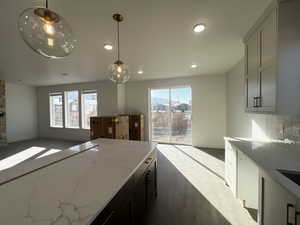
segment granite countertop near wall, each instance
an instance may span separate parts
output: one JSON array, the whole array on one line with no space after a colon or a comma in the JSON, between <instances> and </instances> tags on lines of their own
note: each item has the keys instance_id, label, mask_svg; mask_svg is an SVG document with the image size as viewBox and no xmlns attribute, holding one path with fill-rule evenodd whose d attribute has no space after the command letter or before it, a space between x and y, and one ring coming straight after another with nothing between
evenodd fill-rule
<instances>
[{"instance_id":1,"label":"granite countertop near wall","mask_svg":"<svg viewBox=\"0 0 300 225\"><path fill-rule=\"evenodd\" d=\"M141 164L156 148L156 143L144 142L126 141L106 139L98 139L93 142L99 145L87 150L29 174L0 186L0 224L11 225L89 225L134 173Z\"/></svg>"},{"instance_id":2,"label":"granite countertop near wall","mask_svg":"<svg viewBox=\"0 0 300 225\"><path fill-rule=\"evenodd\" d=\"M278 169L282 170L299 171L300 173L300 165L299 161L300 157L300 145L293 142L279 141L258 141L249 139L225 137L225 140L230 142L232 144L238 149L244 153L257 164L257 166L261 168L271 176L274 180L296 196L300 200L300 186L293 182L278 171Z\"/></svg>"}]
</instances>

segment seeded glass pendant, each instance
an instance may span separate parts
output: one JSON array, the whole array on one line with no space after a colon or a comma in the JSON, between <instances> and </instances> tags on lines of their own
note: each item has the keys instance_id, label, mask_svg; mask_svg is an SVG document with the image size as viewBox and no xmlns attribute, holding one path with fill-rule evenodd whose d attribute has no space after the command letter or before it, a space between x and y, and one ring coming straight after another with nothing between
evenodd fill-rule
<instances>
[{"instance_id":1,"label":"seeded glass pendant","mask_svg":"<svg viewBox=\"0 0 300 225\"><path fill-rule=\"evenodd\" d=\"M18 28L21 35L26 44L33 50L43 56L47 58L62 58L70 54L73 50L75 46L76 41L71 28L64 18L48 8L48 0L46 0L46 7L30 8L26 9L20 14L18 22Z\"/></svg>"},{"instance_id":2,"label":"seeded glass pendant","mask_svg":"<svg viewBox=\"0 0 300 225\"><path fill-rule=\"evenodd\" d=\"M119 23L123 21L124 19L122 15L118 14L115 14L114 13L113 18L117 23L117 39L118 47L117 45L118 57L117 55L118 58L113 64L109 66L109 79L118 84L122 84L127 82L130 78L129 74L128 67L124 62L120 60L120 43L119 38L120 40L119 29Z\"/></svg>"}]
</instances>

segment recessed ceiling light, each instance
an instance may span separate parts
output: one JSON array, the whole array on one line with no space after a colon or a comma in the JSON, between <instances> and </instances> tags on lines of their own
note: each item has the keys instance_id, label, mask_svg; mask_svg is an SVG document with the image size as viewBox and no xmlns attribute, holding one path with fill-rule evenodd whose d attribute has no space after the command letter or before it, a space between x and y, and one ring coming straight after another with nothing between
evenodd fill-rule
<instances>
[{"instance_id":1,"label":"recessed ceiling light","mask_svg":"<svg viewBox=\"0 0 300 225\"><path fill-rule=\"evenodd\" d=\"M198 67L198 65L197 64L193 64L192 63L191 68L193 68L193 69Z\"/></svg>"},{"instance_id":2,"label":"recessed ceiling light","mask_svg":"<svg viewBox=\"0 0 300 225\"><path fill-rule=\"evenodd\" d=\"M193 29L195 33L199 33L205 30L206 27L205 24L196 24L193 28Z\"/></svg>"},{"instance_id":3,"label":"recessed ceiling light","mask_svg":"<svg viewBox=\"0 0 300 225\"><path fill-rule=\"evenodd\" d=\"M108 50L112 50L113 49L113 45L111 44L104 44L104 49Z\"/></svg>"},{"instance_id":4,"label":"recessed ceiling light","mask_svg":"<svg viewBox=\"0 0 300 225\"><path fill-rule=\"evenodd\" d=\"M138 73L139 74L143 74L145 72L142 70L138 70L137 74Z\"/></svg>"}]
</instances>

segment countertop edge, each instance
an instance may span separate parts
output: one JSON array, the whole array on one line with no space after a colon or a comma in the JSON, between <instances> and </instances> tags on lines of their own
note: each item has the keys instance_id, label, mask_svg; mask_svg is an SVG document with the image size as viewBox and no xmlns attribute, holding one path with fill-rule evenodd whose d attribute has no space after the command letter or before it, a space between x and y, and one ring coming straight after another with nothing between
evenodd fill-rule
<instances>
[{"instance_id":1,"label":"countertop edge","mask_svg":"<svg viewBox=\"0 0 300 225\"><path fill-rule=\"evenodd\" d=\"M262 169L268 174L279 184L285 189L294 195L300 200L300 187L295 183L290 180L279 172L277 169L285 169L283 168L278 168L276 169L267 167L263 165L265 163L260 162L258 158L256 157L252 157L254 156L248 153L250 152L246 150L246 147L238 145L238 143L242 145L242 144L246 144L263 143L263 142L256 141L252 140L245 140L237 138L228 137L224 137L224 140L229 142L239 149L240 150L250 158L258 167Z\"/></svg>"},{"instance_id":2,"label":"countertop edge","mask_svg":"<svg viewBox=\"0 0 300 225\"><path fill-rule=\"evenodd\" d=\"M91 225L92 223L97 217L104 209L109 203L117 194L122 188L129 180L134 174L142 164L153 152L153 151L157 151L157 143L155 142L149 142L152 146L152 150L148 152L145 156L132 172L129 175L124 181L115 191L112 195L110 199L103 205L105 205L104 208L99 209L97 213L92 217L89 220L87 224L87 225Z\"/></svg>"}]
</instances>

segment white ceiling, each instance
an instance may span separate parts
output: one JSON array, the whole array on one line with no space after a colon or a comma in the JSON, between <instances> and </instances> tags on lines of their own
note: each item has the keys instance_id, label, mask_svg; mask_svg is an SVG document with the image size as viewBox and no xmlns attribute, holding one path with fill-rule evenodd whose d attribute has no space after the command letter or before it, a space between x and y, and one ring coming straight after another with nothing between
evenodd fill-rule
<instances>
[{"instance_id":1,"label":"white ceiling","mask_svg":"<svg viewBox=\"0 0 300 225\"><path fill-rule=\"evenodd\" d=\"M221 74L227 72L243 55L242 38L254 22L266 7L270 0L123 0L111 0L107 1L95 0L49 0L49 7L66 18L71 25L78 41L77 47L71 55L63 59L55 60L45 59L29 49L21 39L16 26L19 13L25 8L40 5L44 5L44 1L38 0L0 0L0 13L1 17L0 24L1 32L0 41L0 78L13 82L20 82L37 86L91 81L107 79L107 68L114 60L116 51L109 52L103 49L103 45L106 41L115 44L116 26L112 19L112 13L121 12L125 17L125 21L121 25L121 57L130 67L132 80L165 78L198 75ZM193 33L192 28L195 23L205 23L208 27L203 33L197 34ZM196 63L200 66L196 69L190 69L191 63ZM139 75L137 71L141 66L146 73ZM61 73L68 73L68 76L62 76Z\"/></svg>"}]
</instances>

